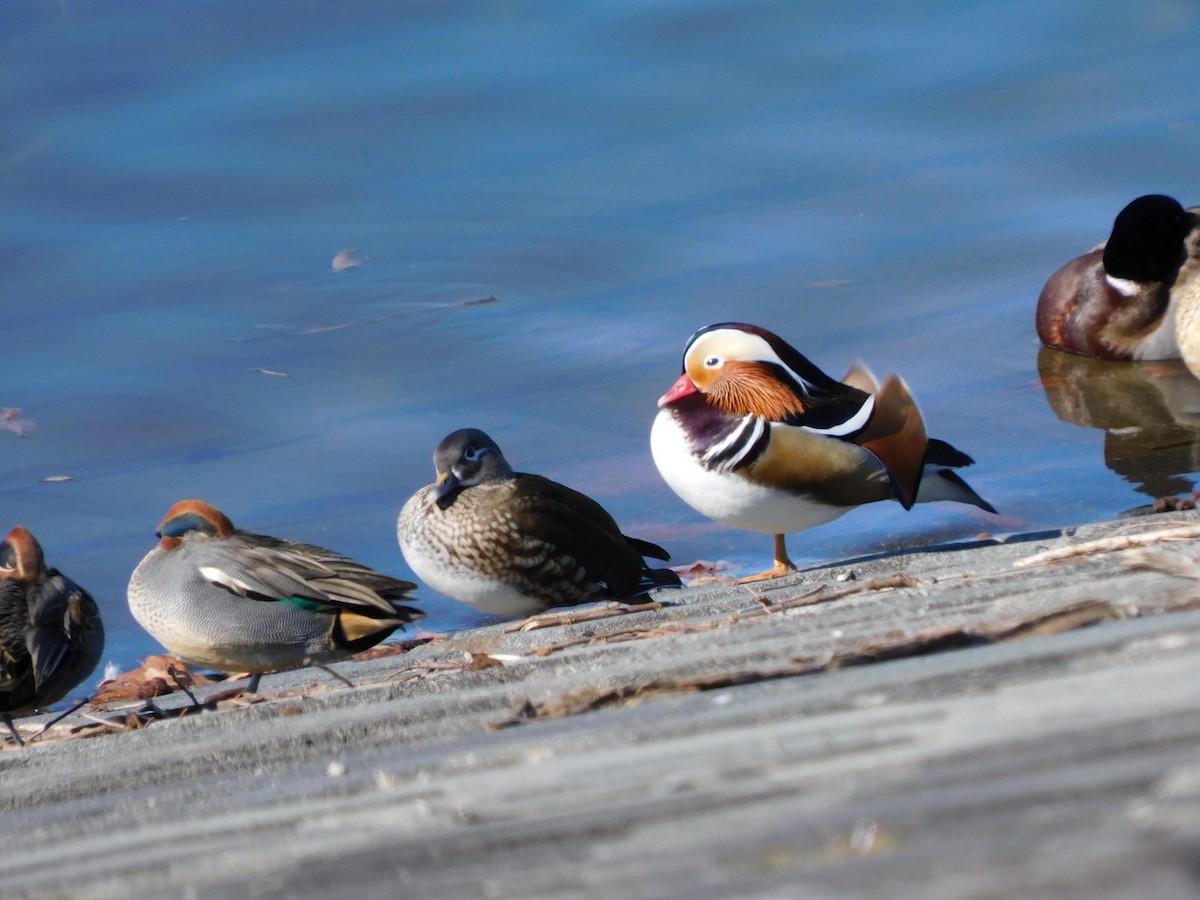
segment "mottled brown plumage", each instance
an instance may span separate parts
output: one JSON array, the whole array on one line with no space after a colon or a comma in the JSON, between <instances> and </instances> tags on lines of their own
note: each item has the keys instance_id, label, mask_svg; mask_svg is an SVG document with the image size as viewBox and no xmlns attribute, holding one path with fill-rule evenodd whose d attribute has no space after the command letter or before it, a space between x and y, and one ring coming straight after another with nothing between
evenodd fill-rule
<instances>
[{"instance_id":1,"label":"mottled brown plumage","mask_svg":"<svg viewBox=\"0 0 1200 900\"><path fill-rule=\"evenodd\" d=\"M680 580L669 569L649 569L642 557L669 558L661 547L623 535L615 521L594 499L541 476L514 472L493 440L478 429L463 429L444 438L434 455L437 481L415 493L403 507L398 522L398 539L404 556L417 575L441 593L490 613L509 616L528 615L556 607L610 599L625 600L656 587L678 585Z\"/></svg>"}]
</instances>

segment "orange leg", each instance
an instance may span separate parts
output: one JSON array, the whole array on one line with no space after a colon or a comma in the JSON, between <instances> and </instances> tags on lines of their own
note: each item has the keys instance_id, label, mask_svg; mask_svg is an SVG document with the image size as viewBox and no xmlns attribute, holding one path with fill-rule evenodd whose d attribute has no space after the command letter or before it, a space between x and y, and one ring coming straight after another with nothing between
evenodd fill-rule
<instances>
[{"instance_id":1,"label":"orange leg","mask_svg":"<svg viewBox=\"0 0 1200 900\"><path fill-rule=\"evenodd\" d=\"M770 569L760 573L739 579L737 583L742 584L772 579L796 570L796 566L790 559L787 553L784 534L775 534L774 539L774 557L775 565Z\"/></svg>"}]
</instances>

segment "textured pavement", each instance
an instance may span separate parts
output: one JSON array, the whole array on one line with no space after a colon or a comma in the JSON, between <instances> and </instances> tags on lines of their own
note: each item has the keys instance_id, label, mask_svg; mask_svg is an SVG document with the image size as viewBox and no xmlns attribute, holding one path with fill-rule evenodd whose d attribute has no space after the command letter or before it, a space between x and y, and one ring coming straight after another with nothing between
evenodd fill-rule
<instances>
[{"instance_id":1,"label":"textured pavement","mask_svg":"<svg viewBox=\"0 0 1200 900\"><path fill-rule=\"evenodd\" d=\"M1170 513L969 545L838 562L753 588L718 583L658 594L659 609L517 633L498 625L450 634L397 656L336 665L353 689L315 668L263 678L264 703L232 702L174 718L190 702L180 693L156 701L171 716L122 733L75 715L49 739L0 753L0 895L18 897L395 897L985 897L1181 897L1200 889L1200 514ZM87 714L117 721L120 705Z\"/></svg>"}]
</instances>

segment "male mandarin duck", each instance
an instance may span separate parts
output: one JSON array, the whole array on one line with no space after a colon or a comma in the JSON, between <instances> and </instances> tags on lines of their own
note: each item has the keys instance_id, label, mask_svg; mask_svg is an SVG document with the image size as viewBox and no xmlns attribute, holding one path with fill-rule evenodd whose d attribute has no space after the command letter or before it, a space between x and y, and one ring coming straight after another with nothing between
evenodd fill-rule
<instances>
[{"instance_id":1,"label":"male mandarin duck","mask_svg":"<svg viewBox=\"0 0 1200 900\"><path fill-rule=\"evenodd\" d=\"M592 498L538 475L515 473L495 442L479 429L461 429L442 439L434 454L436 482L419 490L404 504L398 520L398 539L404 557L417 576L442 594L491 614L515 617L535 614L553 608L609 599L625 600L658 587L680 586L678 575L668 569L649 569L642 556L668 560L668 554L657 545L623 535L614 519Z\"/></svg>"},{"instance_id":2,"label":"male mandarin duck","mask_svg":"<svg viewBox=\"0 0 1200 900\"><path fill-rule=\"evenodd\" d=\"M1148 360L1178 358L1184 330L1176 320L1181 296L1188 291L1195 292L1200 263L1200 207L1183 208L1176 200L1162 195L1146 195L1133 200L1117 215L1108 241L1067 263L1049 278L1039 297L1036 320L1039 339L1049 347L1110 360Z\"/></svg>"},{"instance_id":3,"label":"male mandarin duck","mask_svg":"<svg viewBox=\"0 0 1200 900\"><path fill-rule=\"evenodd\" d=\"M322 547L235 529L223 512L200 500L184 500L172 506L156 530L161 542L136 566L127 591L133 618L172 653L184 661L222 671L253 673L247 692L256 693L261 673L335 661L369 648L425 614L402 604L416 585L380 573Z\"/></svg>"},{"instance_id":4,"label":"male mandarin duck","mask_svg":"<svg viewBox=\"0 0 1200 900\"><path fill-rule=\"evenodd\" d=\"M104 645L104 630L97 606L89 594L56 569L46 567L42 548L29 530L19 526L12 529L0 545L0 715L18 742L22 743L9 714L35 711L63 698L92 672L100 660Z\"/></svg>"},{"instance_id":5,"label":"male mandarin duck","mask_svg":"<svg viewBox=\"0 0 1200 900\"><path fill-rule=\"evenodd\" d=\"M775 577L795 568L786 551L785 534L823 524L860 505L893 498L909 509L916 501L953 500L996 512L950 469L971 464L973 459L944 442L928 438L920 412L903 379L891 375L881 388L868 370L856 363L842 383L834 380L776 335L752 324L720 323L699 330L686 342L682 375L659 401L660 410L651 429L651 451L661 476L682 499L703 514L732 527L775 535L775 567L743 581Z\"/></svg>"}]
</instances>

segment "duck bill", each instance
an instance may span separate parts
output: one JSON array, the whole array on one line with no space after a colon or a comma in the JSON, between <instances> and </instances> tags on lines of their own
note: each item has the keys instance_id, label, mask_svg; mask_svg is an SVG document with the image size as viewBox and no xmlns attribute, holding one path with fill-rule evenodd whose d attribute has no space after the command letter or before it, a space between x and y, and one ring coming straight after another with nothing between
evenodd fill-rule
<instances>
[{"instance_id":1,"label":"duck bill","mask_svg":"<svg viewBox=\"0 0 1200 900\"><path fill-rule=\"evenodd\" d=\"M438 474L434 487L434 495L438 506L443 509L447 508L453 501L460 484L459 480L451 470Z\"/></svg>"},{"instance_id":2,"label":"duck bill","mask_svg":"<svg viewBox=\"0 0 1200 900\"><path fill-rule=\"evenodd\" d=\"M697 386L685 372L679 378L674 384L658 401L658 406L662 407L698 391Z\"/></svg>"}]
</instances>

